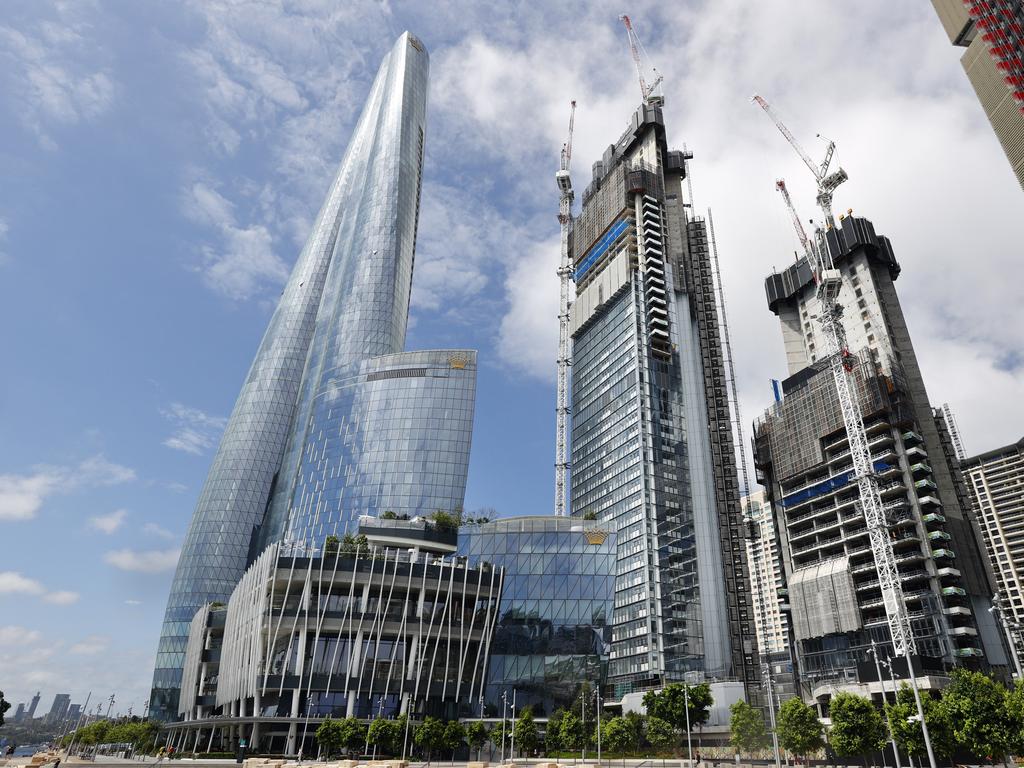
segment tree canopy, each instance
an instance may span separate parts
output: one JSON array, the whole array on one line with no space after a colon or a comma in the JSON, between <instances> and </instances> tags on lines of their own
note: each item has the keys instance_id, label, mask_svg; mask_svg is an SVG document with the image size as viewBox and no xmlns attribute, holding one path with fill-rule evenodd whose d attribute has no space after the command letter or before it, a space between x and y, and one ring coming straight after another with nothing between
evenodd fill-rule
<instances>
[{"instance_id":1,"label":"tree canopy","mask_svg":"<svg viewBox=\"0 0 1024 768\"><path fill-rule=\"evenodd\" d=\"M836 754L849 757L862 757L879 752L883 747L887 738L887 732L882 716L879 711L869 699L847 692L838 692L832 696L829 709L832 724L829 733L829 742Z\"/></svg>"},{"instance_id":2,"label":"tree canopy","mask_svg":"<svg viewBox=\"0 0 1024 768\"><path fill-rule=\"evenodd\" d=\"M535 749L539 742L539 734L538 729L533 717L532 707L526 706L521 712L514 726L513 732L515 745L521 754L529 754Z\"/></svg>"},{"instance_id":3,"label":"tree canopy","mask_svg":"<svg viewBox=\"0 0 1024 768\"><path fill-rule=\"evenodd\" d=\"M885 709L893 735L899 748L905 752L917 757L925 757L927 753L914 695L910 687L904 682L897 693L896 703L887 703ZM936 755L946 757L950 756L956 751L956 743L948 710L941 701L937 700L922 692L921 699L932 747Z\"/></svg>"},{"instance_id":4,"label":"tree canopy","mask_svg":"<svg viewBox=\"0 0 1024 768\"><path fill-rule=\"evenodd\" d=\"M649 744L656 750L663 750L668 749L675 745L679 737L678 730L669 722L660 718L652 716L647 716L645 724L645 737Z\"/></svg>"},{"instance_id":5,"label":"tree canopy","mask_svg":"<svg viewBox=\"0 0 1024 768\"><path fill-rule=\"evenodd\" d=\"M955 669L951 674L951 683L943 692L941 702L949 714L955 739L965 749L978 757L1000 758L1008 752L1011 745L1018 738L1018 734L1010 733L1011 723L1008 711L1008 694L1007 689L982 673L963 669Z\"/></svg>"},{"instance_id":6,"label":"tree canopy","mask_svg":"<svg viewBox=\"0 0 1024 768\"><path fill-rule=\"evenodd\" d=\"M370 725L367 736L369 743L376 746L381 752L391 755L400 754L405 730L405 715L395 719L376 718Z\"/></svg>"},{"instance_id":7,"label":"tree canopy","mask_svg":"<svg viewBox=\"0 0 1024 768\"><path fill-rule=\"evenodd\" d=\"M777 720L777 732L780 744L785 749L797 755L804 756L824 747L823 727L813 708L805 704L798 698L786 700L779 709Z\"/></svg>"},{"instance_id":8,"label":"tree canopy","mask_svg":"<svg viewBox=\"0 0 1024 768\"><path fill-rule=\"evenodd\" d=\"M426 717L422 724L417 727L414 736L414 741L417 746L427 750L428 760L432 757L434 750L443 748L447 745L446 734L446 727L444 722L434 717Z\"/></svg>"},{"instance_id":9,"label":"tree canopy","mask_svg":"<svg viewBox=\"0 0 1024 768\"><path fill-rule=\"evenodd\" d=\"M478 756L483 746L487 741L489 733L486 725L481 721L473 721L466 726L466 740L471 749L477 750Z\"/></svg>"},{"instance_id":10,"label":"tree canopy","mask_svg":"<svg viewBox=\"0 0 1024 768\"><path fill-rule=\"evenodd\" d=\"M684 683L673 683L658 691L649 691L642 699L648 715L667 721L677 728L685 730L687 725L687 700L689 707L689 723L692 728L706 723L710 713L710 708L713 703L710 685L706 683L690 686Z\"/></svg>"},{"instance_id":11,"label":"tree canopy","mask_svg":"<svg viewBox=\"0 0 1024 768\"><path fill-rule=\"evenodd\" d=\"M730 722L730 743L738 752L750 754L766 747L770 742L770 736L764 720L763 713L742 700L734 703L730 708L731 715Z\"/></svg>"}]
</instances>

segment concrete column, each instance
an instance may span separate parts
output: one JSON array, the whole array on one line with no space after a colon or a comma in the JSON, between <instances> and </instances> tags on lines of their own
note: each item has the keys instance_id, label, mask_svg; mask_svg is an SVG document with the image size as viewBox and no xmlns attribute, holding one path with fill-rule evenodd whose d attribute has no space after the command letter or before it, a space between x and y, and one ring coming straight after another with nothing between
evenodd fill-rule
<instances>
[{"instance_id":1,"label":"concrete column","mask_svg":"<svg viewBox=\"0 0 1024 768\"><path fill-rule=\"evenodd\" d=\"M297 755L297 749L296 745L297 737L297 722L292 722L289 727L285 751L285 754L290 755Z\"/></svg>"}]
</instances>

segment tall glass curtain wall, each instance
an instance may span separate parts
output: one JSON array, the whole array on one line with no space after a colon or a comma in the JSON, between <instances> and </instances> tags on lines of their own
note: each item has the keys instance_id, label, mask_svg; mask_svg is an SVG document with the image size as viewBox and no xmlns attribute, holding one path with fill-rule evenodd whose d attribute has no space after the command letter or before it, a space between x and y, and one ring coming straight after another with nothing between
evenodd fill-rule
<instances>
[{"instance_id":1,"label":"tall glass curtain wall","mask_svg":"<svg viewBox=\"0 0 1024 768\"><path fill-rule=\"evenodd\" d=\"M286 535L291 540L322 544L327 535L344 533L349 523L364 515L378 516L386 511L413 516L438 510L453 511L463 505L473 423L476 377L476 352L452 351L411 352L379 357L350 366L347 377L338 372L314 402L311 428L307 441L305 465L310 469L296 479L295 502Z\"/></svg>"},{"instance_id":2,"label":"tall glass curtain wall","mask_svg":"<svg viewBox=\"0 0 1024 768\"><path fill-rule=\"evenodd\" d=\"M405 35L390 53L371 94L371 128L353 140L353 162L344 181L347 203L336 223L337 235L290 436L270 508L264 542L293 537L324 523L315 509L301 504L306 486L299 480L317 475L321 456L313 449L324 426L318 406L351 375L351 365L376 356L398 353L404 348L419 210L429 65L427 53L417 39ZM337 515L330 522L344 529L352 520ZM349 417L349 422L358 421L358 413Z\"/></svg>"},{"instance_id":3,"label":"tall glass curtain wall","mask_svg":"<svg viewBox=\"0 0 1024 768\"><path fill-rule=\"evenodd\" d=\"M531 705L535 715L546 716L558 709L572 706L584 681L595 685L604 680L611 635L611 609L615 563L615 536L601 523L549 516L501 519L487 524L464 527L459 536L459 554L506 569L500 604L500 613L491 647L484 704L485 714L500 717L503 692L510 697L515 689L517 707Z\"/></svg>"},{"instance_id":4,"label":"tall glass curtain wall","mask_svg":"<svg viewBox=\"0 0 1024 768\"><path fill-rule=\"evenodd\" d=\"M303 374L315 327L322 337L327 316L320 306L322 297L334 308L347 290L356 296L347 315L330 340L340 351L337 364L358 354L346 344L373 354L401 350L415 233L428 66L427 55L416 38L404 33L384 59L337 174L275 310L234 407L195 508L171 588L158 648L150 704L150 715L163 721L176 715L189 621L206 602L226 600L244 571L292 430L300 388L305 392L303 413L308 412L311 394ZM360 271L358 259L373 265ZM369 284L374 276L381 285Z\"/></svg>"}]
</instances>

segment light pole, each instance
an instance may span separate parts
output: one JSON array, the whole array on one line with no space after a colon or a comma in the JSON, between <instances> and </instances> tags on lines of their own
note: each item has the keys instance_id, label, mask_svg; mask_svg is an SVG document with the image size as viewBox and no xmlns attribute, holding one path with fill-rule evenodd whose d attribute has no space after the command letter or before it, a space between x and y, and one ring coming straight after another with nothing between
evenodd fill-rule
<instances>
[{"instance_id":1,"label":"light pole","mask_svg":"<svg viewBox=\"0 0 1024 768\"><path fill-rule=\"evenodd\" d=\"M507 698L507 691L503 691L502 696L502 701L503 705L502 712L502 722L500 734L501 736L501 758L500 762L504 765L505 759L506 724L508 703Z\"/></svg>"},{"instance_id":2,"label":"light pole","mask_svg":"<svg viewBox=\"0 0 1024 768\"><path fill-rule=\"evenodd\" d=\"M516 689L513 687L512 710L512 725L510 747L510 760L514 761L515 732L516 710Z\"/></svg>"},{"instance_id":3,"label":"light pole","mask_svg":"<svg viewBox=\"0 0 1024 768\"><path fill-rule=\"evenodd\" d=\"M905 646L904 653L906 659L919 719L926 748L929 760L930 768L937 768L936 762L925 717L921 699L909 647Z\"/></svg>"},{"instance_id":4,"label":"light pole","mask_svg":"<svg viewBox=\"0 0 1024 768\"><path fill-rule=\"evenodd\" d=\"M597 730L597 759L598 767L600 768L601 762L601 699L599 689L595 689L596 716Z\"/></svg>"},{"instance_id":5,"label":"light pole","mask_svg":"<svg viewBox=\"0 0 1024 768\"><path fill-rule=\"evenodd\" d=\"M764 662L763 669L768 700L772 741L776 768L781 768L781 761L777 730L775 703L771 666L769 662Z\"/></svg>"},{"instance_id":6,"label":"light pole","mask_svg":"<svg viewBox=\"0 0 1024 768\"><path fill-rule=\"evenodd\" d=\"M688 690L689 686L689 682L684 682L684 700L686 720L687 734L688 761L692 767L693 761L691 733L691 728L689 710Z\"/></svg>"},{"instance_id":7,"label":"light pole","mask_svg":"<svg viewBox=\"0 0 1024 768\"><path fill-rule=\"evenodd\" d=\"M586 739L585 708L586 696L582 688L581 687L581 723L582 737L581 760L585 761Z\"/></svg>"},{"instance_id":8,"label":"light pole","mask_svg":"<svg viewBox=\"0 0 1024 768\"><path fill-rule=\"evenodd\" d=\"M886 712L886 722L887 728L889 732L891 745L892 746L896 768L900 768L899 756L894 732L889 715L886 711L886 693L883 678L881 672L880 660L878 656L876 642L872 639L870 648L868 651L873 658L877 676L881 690L883 707L883 713ZM883 750L883 768L885 762Z\"/></svg>"}]
</instances>

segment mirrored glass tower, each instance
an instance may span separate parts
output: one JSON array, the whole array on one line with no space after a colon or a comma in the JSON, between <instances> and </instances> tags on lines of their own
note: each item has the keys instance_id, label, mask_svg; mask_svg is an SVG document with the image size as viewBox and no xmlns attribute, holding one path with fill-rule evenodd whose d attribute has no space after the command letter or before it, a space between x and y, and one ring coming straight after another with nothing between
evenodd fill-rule
<instances>
[{"instance_id":1,"label":"mirrored glass tower","mask_svg":"<svg viewBox=\"0 0 1024 768\"><path fill-rule=\"evenodd\" d=\"M382 62L337 174L262 341L231 416L198 501L172 585L158 648L150 710L155 718L175 717L190 620L202 605L227 599L248 565L265 545L282 538L304 539L341 529L354 515L384 511L424 513L461 506L468 465L476 371L475 353L466 350L403 354L413 266L421 184L429 61L421 41L405 32Z\"/></svg>"}]
</instances>

